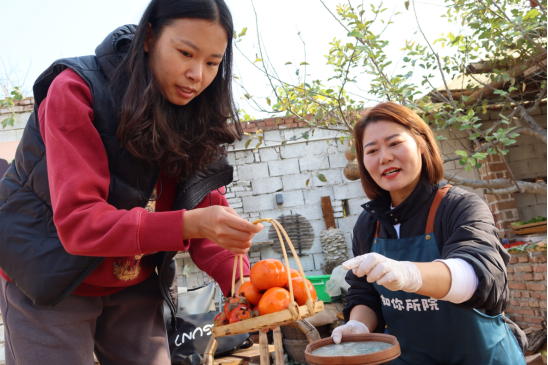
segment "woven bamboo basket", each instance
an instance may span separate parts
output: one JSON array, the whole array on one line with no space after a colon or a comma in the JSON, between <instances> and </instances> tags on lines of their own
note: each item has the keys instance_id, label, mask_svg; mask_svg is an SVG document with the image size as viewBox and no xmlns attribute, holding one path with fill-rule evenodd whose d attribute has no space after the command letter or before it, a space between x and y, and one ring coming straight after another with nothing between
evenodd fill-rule
<instances>
[{"instance_id":1,"label":"woven bamboo basket","mask_svg":"<svg viewBox=\"0 0 548 365\"><path fill-rule=\"evenodd\" d=\"M270 218L266 218L252 222L255 224L266 222L272 224L276 231L281 245L286 269L288 276L288 282L291 301L288 308L278 312L244 320L240 322L211 328L212 335L204 356L204 365L213 365L213 358L217 345L215 338L225 336L252 332L272 328L274 328L274 341L276 360L276 365L284 363L283 354L282 336L279 326L307 318L323 310L325 305L322 301L318 301L311 297L310 291L308 285L304 285L306 293L308 298L304 306L300 306L295 302L288 257L284 243L284 238L287 243L294 257L302 277L305 278L304 271L294 247L286 232L279 222ZM260 337L259 339L261 352L261 365L269 365L268 345L265 332L259 331ZM243 277L243 259L242 255L236 255L234 263L231 294L234 295L235 283L235 278L238 265L240 270L240 277Z\"/></svg>"}]
</instances>

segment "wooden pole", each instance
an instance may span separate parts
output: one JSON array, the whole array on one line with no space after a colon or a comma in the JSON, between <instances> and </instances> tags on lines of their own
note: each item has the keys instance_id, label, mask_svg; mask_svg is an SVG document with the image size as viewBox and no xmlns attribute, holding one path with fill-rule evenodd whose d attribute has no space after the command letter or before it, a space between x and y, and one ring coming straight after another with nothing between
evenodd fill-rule
<instances>
[{"instance_id":1,"label":"wooden pole","mask_svg":"<svg viewBox=\"0 0 548 365\"><path fill-rule=\"evenodd\" d=\"M203 364L206 365L214 365L214 355L216 350L218 346L218 342L216 341L215 337L211 336L211 337L206 348L204 355Z\"/></svg>"},{"instance_id":2,"label":"wooden pole","mask_svg":"<svg viewBox=\"0 0 548 365\"><path fill-rule=\"evenodd\" d=\"M260 360L260 364L263 365L270 365L270 356L268 344L268 340L267 333L262 331L259 331L259 338Z\"/></svg>"},{"instance_id":3,"label":"wooden pole","mask_svg":"<svg viewBox=\"0 0 548 365\"><path fill-rule=\"evenodd\" d=\"M279 326L274 329L273 334L275 350L275 364L278 365L284 365L284 353L283 348L282 335L280 327Z\"/></svg>"},{"instance_id":4,"label":"wooden pole","mask_svg":"<svg viewBox=\"0 0 548 365\"><path fill-rule=\"evenodd\" d=\"M326 229L335 228L336 228L335 220L332 206L331 202L331 198L328 196L324 196L326 197L321 197L321 201L324 218L326 225Z\"/></svg>"}]
</instances>

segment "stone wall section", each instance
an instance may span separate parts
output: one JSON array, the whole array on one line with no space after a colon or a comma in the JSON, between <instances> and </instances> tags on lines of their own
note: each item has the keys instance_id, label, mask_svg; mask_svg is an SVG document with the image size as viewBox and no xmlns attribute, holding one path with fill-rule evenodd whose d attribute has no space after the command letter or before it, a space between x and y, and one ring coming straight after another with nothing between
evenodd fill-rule
<instances>
[{"instance_id":1,"label":"stone wall section","mask_svg":"<svg viewBox=\"0 0 548 365\"><path fill-rule=\"evenodd\" d=\"M510 262L507 268L508 278L508 285L511 291L509 304L505 311L507 315L522 328L534 327L541 328L541 321L546 321L547 307L547 284L546 280L547 270L547 252L537 252L527 253L512 253Z\"/></svg>"},{"instance_id":2,"label":"stone wall section","mask_svg":"<svg viewBox=\"0 0 548 365\"><path fill-rule=\"evenodd\" d=\"M5 108L0 109L0 121L10 116L11 112L15 112L15 118L16 120L13 127L6 127L4 130L0 125L0 143L7 142L19 141L21 138L28 119L34 108L34 97L29 97L25 99L17 102L14 102L14 106L12 110Z\"/></svg>"}]
</instances>

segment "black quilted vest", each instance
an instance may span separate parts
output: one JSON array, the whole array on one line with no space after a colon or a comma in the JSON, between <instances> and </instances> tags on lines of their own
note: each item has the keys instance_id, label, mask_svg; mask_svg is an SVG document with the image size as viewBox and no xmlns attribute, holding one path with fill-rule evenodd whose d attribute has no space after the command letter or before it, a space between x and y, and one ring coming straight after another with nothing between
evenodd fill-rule
<instances>
[{"instance_id":1,"label":"black quilted vest","mask_svg":"<svg viewBox=\"0 0 548 365\"><path fill-rule=\"evenodd\" d=\"M0 267L34 303L51 307L64 300L105 258L70 255L63 247L54 224L48 180L46 152L39 125L38 109L55 77L67 68L71 68L85 80L90 88L93 100L94 124L99 133L107 153L111 178L107 202L120 210L146 206L159 175L159 168L142 163L131 155L115 138L118 122L107 86L108 76L120 61L124 50L133 38L135 26L122 26L110 34L96 50L96 55L64 59L54 62L37 80L34 85L35 106L25 129L12 164L0 182ZM233 170L225 156L221 156L216 162L193 174L177 187L173 210L192 209L213 190L229 184L233 178ZM173 276L171 261L176 252L161 252L156 255L161 288L165 298L173 312L176 308L168 292Z\"/></svg>"}]
</instances>

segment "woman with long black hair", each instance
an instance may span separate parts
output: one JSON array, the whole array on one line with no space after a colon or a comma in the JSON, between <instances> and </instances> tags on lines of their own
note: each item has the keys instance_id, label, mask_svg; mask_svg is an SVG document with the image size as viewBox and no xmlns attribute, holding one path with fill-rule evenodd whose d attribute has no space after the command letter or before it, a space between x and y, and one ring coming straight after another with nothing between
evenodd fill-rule
<instances>
[{"instance_id":1,"label":"woman with long black hair","mask_svg":"<svg viewBox=\"0 0 548 365\"><path fill-rule=\"evenodd\" d=\"M247 252L255 233L263 229L239 217L224 198L224 187L232 181L233 170L225 155L225 147L242 134L231 92L233 23L229 10L223 0L151 0L138 26L124 26L115 30L97 47L95 55L57 60L34 83L35 109L30 118L13 161L0 184L0 307L5 327L6 364L92 364L94 351L101 364L170 364L162 307L166 299L173 315L176 309L168 291L173 278L172 258L177 251L189 251L193 261L219 283L224 293L228 293L234 255ZM243 276L249 275L249 264L246 259Z\"/></svg>"}]
</instances>

